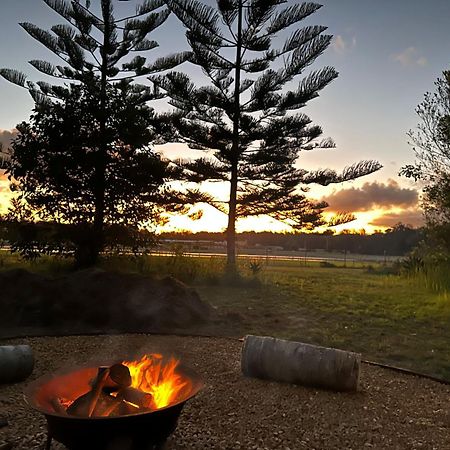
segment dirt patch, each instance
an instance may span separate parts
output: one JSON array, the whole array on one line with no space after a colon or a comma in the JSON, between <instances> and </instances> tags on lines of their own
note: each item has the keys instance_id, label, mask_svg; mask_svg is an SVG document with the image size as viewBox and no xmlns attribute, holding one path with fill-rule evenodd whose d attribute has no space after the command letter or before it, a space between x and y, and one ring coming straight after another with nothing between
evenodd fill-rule
<instances>
[{"instance_id":1,"label":"dirt patch","mask_svg":"<svg viewBox=\"0 0 450 450\"><path fill-rule=\"evenodd\" d=\"M98 269L83 270L55 279L21 269L0 272L2 313L0 317L0 335L6 336L16 334L21 335L21 330L40 330L50 334L60 334L99 332L171 332L204 324L211 318L213 311L209 305L201 300L197 292L181 282L171 277L160 279L142 276L135 274L110 272Z\"/></svg>"},{"instance_id":2,"label":"dirt patch","mask_svg":"<svg viewBox=\"0 0 450 450\"><path fill-rule=\"evenodd\" d=\"M356 394L332 392L244 378L240 371L240 357L241 343L232 339L144 335L123 335L119 336L36 338L8 341L8 343L28 343L35 349L37 363L32 379L63 366L83 363L90 359L140 351L175 353L205 378L206 388L184 408L175 434L171 437L168 448L173 450L192 449L289 449L294 450L368 449L425 449L448 450L450 446L449 386L426 379L366 365L362 365L361 390ZM18 450L36 450L42 448L45 438L45 421L41 415L33 411L24 403L21 384L0 387L0 416L6 416L10 425L0 429L0 442L12 442ZM61 450L62 446L54 444L53 450Z\"/></svg>"}]
</instances>

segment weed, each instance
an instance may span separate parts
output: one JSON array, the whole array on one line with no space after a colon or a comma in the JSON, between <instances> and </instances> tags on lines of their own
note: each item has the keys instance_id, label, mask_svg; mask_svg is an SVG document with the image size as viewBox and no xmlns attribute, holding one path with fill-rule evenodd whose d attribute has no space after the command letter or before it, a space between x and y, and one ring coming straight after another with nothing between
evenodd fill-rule
<instances>
[{"instance_id":1,"label":"weed","mask_svg":"<svg viewBox=\"0 0 450 450\"><path fill-rule=\"evenodd\" d=\"M254 259L249 261L248 266L251 272L254 277L257 277L260 272L261 272L263 268L263 264L261 260Z\"/></svg>"}]
</instances>

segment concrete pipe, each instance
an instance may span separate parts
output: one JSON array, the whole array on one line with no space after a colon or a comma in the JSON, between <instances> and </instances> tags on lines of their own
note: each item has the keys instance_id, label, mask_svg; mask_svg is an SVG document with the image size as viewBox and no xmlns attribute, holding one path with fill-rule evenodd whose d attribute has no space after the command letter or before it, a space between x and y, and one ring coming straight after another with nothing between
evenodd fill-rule
<instances>
[{"instance_id":1,"label":"concrete pipe","mask_svg":"<svg viewBox=\"0 0 450 450\"><path fill-rule=\"evenodd\" d=\"M11 345L7 346L0 346L0 383L12 383L22 381L24 380L32 373L34 365L34 359L33 352L30 346L26 345Z\"/></svg>"},{"instance_id":2,"label":"concrete pipe","mask_svg":"<svg viewBox=\"0 0 450 450\"><path fill-rule=\"evenodd\" d=\"M358 389L361 355L346 351L268 337L248 335L245 339L242 351L241 364L242 371L245 376L284 382L308 386L320 387L338 391L354 391Z\"/></svg>"}]
</instances>

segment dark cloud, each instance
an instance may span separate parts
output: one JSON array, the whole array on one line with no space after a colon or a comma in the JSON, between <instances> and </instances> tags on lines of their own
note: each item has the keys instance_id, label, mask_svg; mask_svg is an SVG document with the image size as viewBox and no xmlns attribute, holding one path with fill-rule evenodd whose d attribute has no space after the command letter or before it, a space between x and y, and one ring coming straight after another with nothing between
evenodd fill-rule
<instances>
[{"instance_id":1,"label":"dark cloud","mask_svg":"<svg viewBox=\"0 0 450 450\"><path fill-rule=\"evenodd\" d=\"M406 210L399 213L388 213L381 216L371 221L369 225L384 227L391 227L399 223L410 225L416 227L422 226L424 223L422 212L417 210Z\"/></svg>"},{"instance_id":2,"label":"dark cloud","mask_svg":"<svg viewBox=\"0 0 450 450\"><path fill-rule=\"evenodd\" d=\"M385 183L374 182L372 183L367 182L361 188L353 188L337 191L322 199L328 202L332 211L347 211L351 212L362 211L368 211L376 209L409 208L416 206L418 201L418 192L414 189L400 187L396 181L390 179Z\"/></svg>"}]
</instances>

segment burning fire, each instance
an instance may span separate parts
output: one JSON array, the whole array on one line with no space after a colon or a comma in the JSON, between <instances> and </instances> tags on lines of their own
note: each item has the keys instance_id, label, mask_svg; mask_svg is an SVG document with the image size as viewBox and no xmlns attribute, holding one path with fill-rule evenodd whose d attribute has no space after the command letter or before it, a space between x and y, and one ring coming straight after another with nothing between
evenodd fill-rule
<instances>
[{"instance_id":1,"label":"burning fire","mask_svg":"<svg viewBox=\"0 0 450 450\"><path fill-rule=\"evenodd\" d=\"M131 387L152 395L152 401L155 409L163 408L176 401L179 394L186 388L191 388L189 379L176 372L176 369L179 364L179 360L171 358L165 364L162 355L158 354L145 355L138 361L124 361L122 364L129 368L132 382Z\"/></svg>"},{"instance_id":2,"label":"burning fire","mask_svg":"<svg viewBox=\"0 0 450 450\"><path fill-rule=\"evenodd\" d=\"M102 417L126 415L157 410L171 405L186 398L191 392L193 388L193 381L179 371L179 361L173 358L167 359L158 354L149 354L136 361L125 361L108 366L100 366L97 370L97 375L88 382L91 389L87 392L79 392L79 389L74 389L74 397L70 399L67 392L62 396L57 395L48 399L53 411L63 415L69 415L81 417Z\"/></svg>"}]
</instances>

